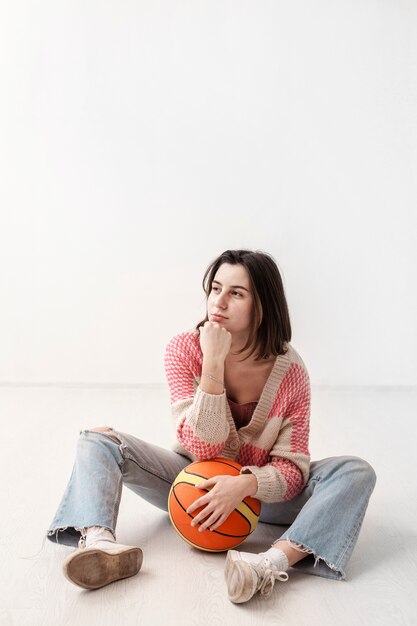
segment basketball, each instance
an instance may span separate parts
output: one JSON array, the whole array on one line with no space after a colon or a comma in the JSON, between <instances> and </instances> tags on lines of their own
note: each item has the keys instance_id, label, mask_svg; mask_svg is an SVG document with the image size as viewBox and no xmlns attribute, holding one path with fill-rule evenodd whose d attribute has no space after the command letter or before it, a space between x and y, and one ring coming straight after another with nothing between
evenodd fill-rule
<instances>
[{"instance_id":1,"label":"basketball","mask_svg":"<svg viewBox=\"0 0 417 626\"><path fill-rule=\"evenodd\" d=\"M197 516L204 507L200 507L190 514L186 512L189 506L198 499L207 493L210 489L195 488L200 482L218 475L238 476L242 466L238 463L226 458L216 458L208 461L196 461L188 465L178 474L171 487L168 498L168 510L171 521L176 531L186 542L199 549L212 552L219 552L232 549L242 543L256 528L259 518L262 503L254 497L248 496L234 509L226 520L218 527L211 532L208 528L199 533L199 524L193 527L191 523L193 517Z\"/></svg>"}]
</instances>

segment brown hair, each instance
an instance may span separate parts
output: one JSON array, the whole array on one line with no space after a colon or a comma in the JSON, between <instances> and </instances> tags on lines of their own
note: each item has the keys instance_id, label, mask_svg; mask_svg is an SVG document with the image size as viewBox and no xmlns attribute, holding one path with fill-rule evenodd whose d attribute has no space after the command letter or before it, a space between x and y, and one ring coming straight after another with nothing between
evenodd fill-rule
<instances>
[{"instance_id":1,"label":"brown hair","mask_svg":"<svg viewBox=\"0 0 417 626\"><path fill-rule=\"evenodd\" d=\"M240 354L252 346L252 350L242 362L257 352L255 360L284 354L288 351L284 344L291 341L291 327L288 308L281 276L276 263L272 256L267 252L244 250L227 250L210 263L205 272L202 284L207 299L211 291L213 280L219 267L224 263L235 265L239 264L244 266L248 273L254 301L254 314L252 318L248 339L245 346L236 353ZM205 318L195 326L196 331L208 321L208 314Z\"/></svg>"}]
</instances>

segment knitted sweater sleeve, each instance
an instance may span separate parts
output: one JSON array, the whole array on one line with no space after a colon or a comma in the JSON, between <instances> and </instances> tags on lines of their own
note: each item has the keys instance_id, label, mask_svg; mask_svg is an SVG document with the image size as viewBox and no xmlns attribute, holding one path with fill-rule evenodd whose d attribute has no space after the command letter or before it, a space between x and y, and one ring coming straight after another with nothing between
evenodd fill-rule
<instances>
[{"instance_id":1,"label":"knitted sweater sleeve","mask_svg":"<svg viewBox=\"0 0 417 626\"><path fill-rule=\"evenodd\" d=\"M270 450L267 462L263 466L250 465L242 468L240 473L254 473L258 482L258 489L255 497L265 502L278 502L291 500L300 493L308 481L310 469L309 436L311 394L309 377L306 369L299 365L292 365L282 382L280 391L288 398L281 426L277 437Z\"/></svg>"},{"instance_id":2,"label":"knitted sweater sleeve","mask_svg":"<svg viewBox=\"0 0 417 626\"><path fill-rule=\"evenodd\" d=\"M201 390L195 378L198 367L192 357L186 344L182 344L178 337L174 337L167 345L164 359L166 376L170 390L171 410L176 432L176 437L179 444L199 460L208 460L221 455L229 434L230 428L226 415L226 396L224 391L221 395L209 394Z\"/></svg>"}]
</instances>

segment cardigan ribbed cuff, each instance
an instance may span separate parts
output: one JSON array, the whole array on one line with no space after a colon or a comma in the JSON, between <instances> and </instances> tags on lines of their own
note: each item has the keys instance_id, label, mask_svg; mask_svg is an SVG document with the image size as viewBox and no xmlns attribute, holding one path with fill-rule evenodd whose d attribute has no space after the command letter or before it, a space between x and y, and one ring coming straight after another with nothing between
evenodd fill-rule
<instances>
[{"instance_id":1,"label":"cardigan ribbed cuff","mask_svg":"<svg viewBox=\"0 0 417 626\"><path fill-rule=\"evenodd\" d=\"M229 435L230 427L226 417L225 400L225 391L221 394L209 394L197 387L192 404L187 410L185 423L192 428L196 435L202 440L208 443L213 444L226 441Z\"/></svg>"},{"instance_id":2,"label":"cardigan ribbed cuff","mask_svg":"<svg viewBox=\"0 0 417 626\"><path fill-rule=\"evenodd\" d=\"M261 467L257 466L245 466L241 468L240 473L252 473L256 476L258 484L258 489L254 496L252 496L264 502L279 502L283 500L287 487L284 477L273 466L265 466Z\"/></svg>"}]
</instances>

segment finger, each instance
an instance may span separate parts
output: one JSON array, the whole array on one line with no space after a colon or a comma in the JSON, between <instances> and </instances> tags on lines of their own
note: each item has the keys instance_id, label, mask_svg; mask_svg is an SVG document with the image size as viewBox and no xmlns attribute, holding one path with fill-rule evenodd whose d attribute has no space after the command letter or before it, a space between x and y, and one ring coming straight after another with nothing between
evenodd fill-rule
<instances>
[{"instance_id":1,"label":"finger","mask_svg":"<svg viewBox=\"0 0 417 626\"><path fill-rule=\"evenodd\" d=\"M214 511L211 516L207 518L207 519L204 523L200 525L199 532L201 532L205 530L213 524L219 517L219 512L215 511Z\"/></svg>"},{"instance_id":2,"label":"finger","mask_svg":"<svg viewBox=\"0 0 417 626\"><path fill-rule=\"evenodd\" d=\"M191 526L195 526L201 522L203 520L209 515L212 513L212 508L209 508L209 506L206 506L191 522Z\"/></svg>"},{"instance_id":3,"label":"finger","mask_svg":"<svg viewBox=\"0 0 417 626\"><path fill-rule=\"evenodd\" d=\"M201 497L195 501L187 508L186 512L189 514L193 513L196 510L202 506L206 505L210 500L207 496L207 495Z\"/></svg>"},{"instance_id":4,"label":"finger","mask_svg":"<svg viewBox=\"0 0 417 626\"><path fill-rule=\"evenodd\" d=\"M226 521L227 517L227 515L223 514L217 521L214 525L210 525L209 530L212 531L219 527L220 526Z\"/></svg>"}]
</instances>

